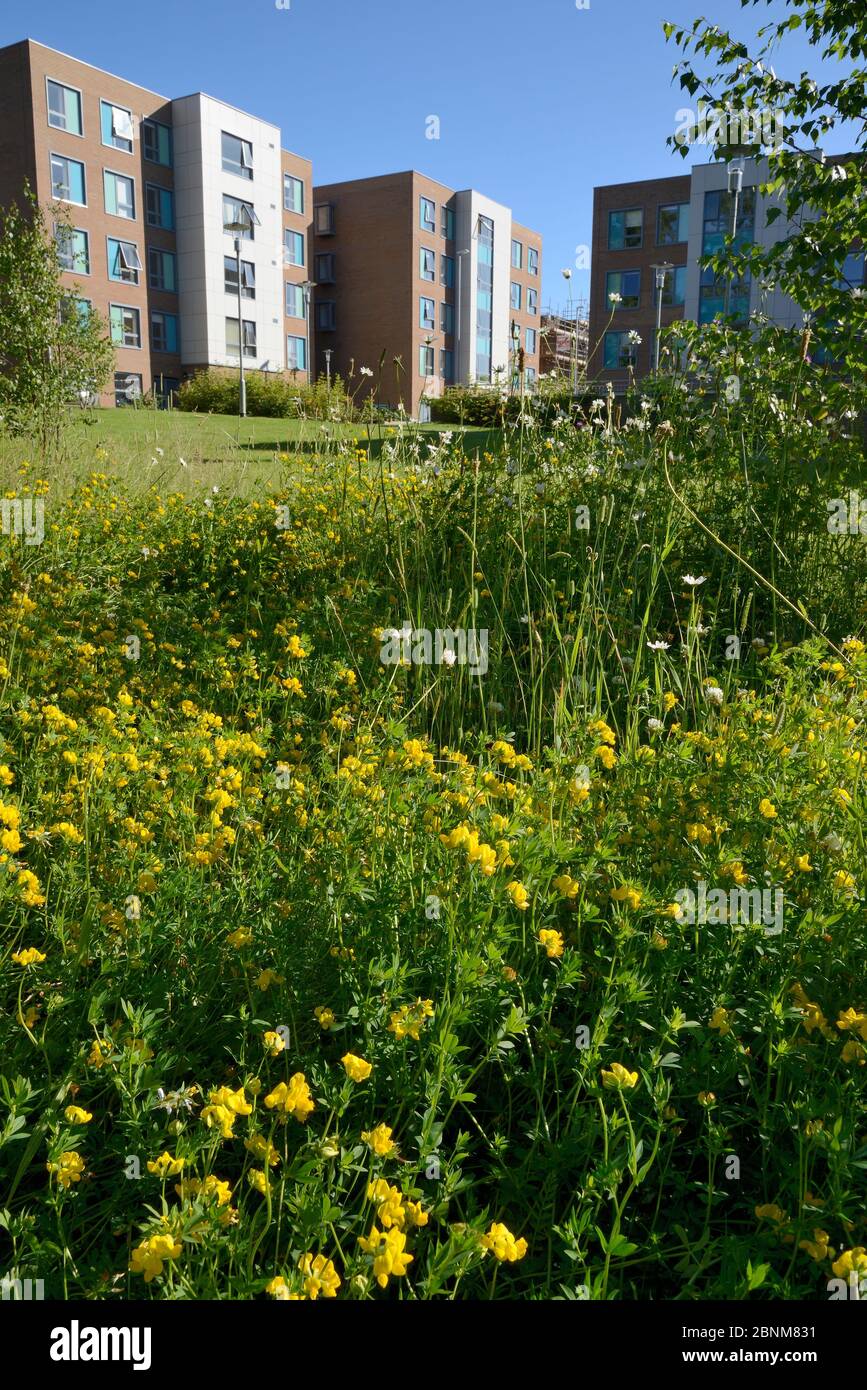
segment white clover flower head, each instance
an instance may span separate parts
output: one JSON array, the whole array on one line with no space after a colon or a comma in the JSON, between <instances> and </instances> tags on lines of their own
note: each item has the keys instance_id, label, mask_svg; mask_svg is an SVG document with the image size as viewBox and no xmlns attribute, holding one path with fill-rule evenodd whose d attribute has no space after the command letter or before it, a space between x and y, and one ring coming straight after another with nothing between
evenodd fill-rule
<instances>
[{"instance_id":1,"label":"white clover flower head","mask_svg":"<svg viewBox=\"0 0 867 1390\"><path fill-rule=\"evenodd\" d=\"M447 666L451 667L455 665L456 661L456 653L451 649L446 648L442 652L442 660Z\"/></svg>"},{"instance_id":2,"label":"white clover flower head","mask_svg":"<svg viewBox=\"0 0 867 1390\"><path fill-rule=\"evenodd\" d=\"M714 685L709 685L705 687L705 696L710 702L718 706L722 705L724 697L722 689Z\"/></svg>"},{"instance_id":3,"label":"white clover flower head","mask_svg":"<svg viewBox=\"0 0 867 1390\"><path fill-rule=\"evenodd\" d=\"M374 374L372 370L367 367L360 367L360 376L372 377Z\"/></svg>"},{"instance_id":4,"label":"white clover flower head","mask_svg":"<svg viewBox=\"0 0 867 1390\"><path fill-rule=\"evenodd\" d=\"M658 719L650 717L647 721L648 730L652 733L657 733L663 731L665 727L664 723Z\"/></svg>"},{"instance_id":5,"label":"white clover flower head","mask_svg":"<svg viewBox=\"0 0 867 1390\"><path fill-rule=\"evenodd\" d=\"M185 468L188 466L186 461L183 457L179 457L179 462L181 466Z\"/></svg>"},{"instance_id":6,"label":"white clover flower head","mask_svg":"<svg viewBox=\"0 0 867 1390\"><path fill-rule=\"evenodd\" d=\"M687 585L694 588L699 586L706 582L706 576L699 576L697 577L690 574L684 574L682 577L682 581Z\"/></svg>"},{"instance_id":7,"label":"white clover flower head","mask_svg":"<svg viewBox=\"0 0 867 1390\"><path fill-rule=\"evenodd\" d=\"M643 341L640 334L635 330L630 330L627 335L628 342L634 345L639 345Z\"/></svg>"},{"instance_id":8,"label":"white clover flower head","mask_svg":"<svg viewBox=\"0 0 867 1390\"><path fill-rule=\"evenodd\" d=\"M622 302L622 296L617 292L611 292L608 296L609 303L614 304L618 304Z\"/></svg>"},{"instance_id":9,"label":"white clover flower head","mask_svg":"<svg viewBox=\"0 0 867 1390\"><path fill-rule=\"evenodd\" d=\"M652 642L647 642L646 644L648 649L652 651L664 651L670 649L670 643L659 640Z\"/></svg>"}]
</instances>

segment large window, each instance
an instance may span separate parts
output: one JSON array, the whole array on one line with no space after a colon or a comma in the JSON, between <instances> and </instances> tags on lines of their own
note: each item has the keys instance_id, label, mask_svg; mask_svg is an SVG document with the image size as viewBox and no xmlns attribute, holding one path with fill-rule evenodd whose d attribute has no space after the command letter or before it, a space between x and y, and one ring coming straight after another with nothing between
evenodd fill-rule
<instances>
[{"instance_id":1,"label":"large window","mask_svg":"<svg viewBox=\"0 0 867 1390\"><path fill-rule=\"evenodd\" d=\"M436 231L437 222L436 220L437 214L436 203L425 197L420 197L420 226L422 230L431 233Z\"/></svg>"},{"instance_id":2,"label":"large window","mask_svg":"<svg viewBox=\"0 0 867 1390\"><path fill-rule=\"evenodd\" d=\"M661 245L677 244L688 241L689 203L664 205L658 208L657 243Z\"/></svg>"},{"instance_id":3,"label":"large window","mask_svg":"<svg viewBox=\"0 0 867 1390\"><path fill-rule=\"evenodd\" d=\"M679 266L666 275L665 284L662 294L662 306L667 307L680 307L684 305L685 295L686 266ZM655 304L659 291L655 291L654 300Z\"/></svg>"},{"instance_id":4,"label":"large window","mask_svg":"<svg viewBox=\"0 0 867 1390\"><path fill-rule=\"evenodd\" d=\"M85 166L82 162L63 156L53 154L50 157L51 179L51 192L54 199L86 206Z\"/></svg>"},{"instance_id":5,"label":"large window","mask_svg":"<svg viewBox=\"0 0 867 1390\"><path fill-rule=\"evenodd\" d=\"M525 352L530 355L535 355L537 343L537 330L528 326L525 330Z\"/></svg>"},{"instance_id":6,"label":"large window","mask_svg":"<svg viewBox=\"0 0 867 1390\"><path fill-rule=\"evenodd\" d=\"M316 304L315 312L316 316L316 326L319 331L332 332L336 330L336 305L334 301L326 300L319 300Z\"/></svg>"},{"instance_id":7,"label":"large window","mask_svg":"<svg viewBox=\"0 0 867 1390\"><path fill-rule=\"evenodd\" d=\"M149 288L173 293L177 293L176 257L173 253L156 248L148 248L148 282Z\"/></svg>"},{"instance_id":8,"label":"large window","mask_svg":"<svg viewBox=\"0 0 867 1390\"><path fill-rule=\"evenodd\" d=\"M643 242L643 209L634 209L611 211L608 217L608 250L634 249L641 247Z\"/></svg>"},{"instance_id":9,"label":"large window","mask_svg":"<svg viewBox=\"0 0 867 1390\"><path fill-rule=\"evenodd\" d=\"M433 377L435 374L435 350L433 346L425 345L420 345L419 350L419 375L423 377Z\"/></svg>"},{"instance_id":10,"label":"large window","mask_svg":"<svg viewBox=\"0 0 867 1390\"><path fill-rule=\"evenodd\" d=\"M146 220L148 225L172 231L175 223L174 206L174 195L172 191L161 186L147 183L145 192L146 212Z\"/></svg>"},{"instance_id":11,"label":"large window","mask_svg":"<svg viewBox=\"0 0 867 1390\"><path fill-rule=\"evenodd\" d=\"M494 249L494 222L485 216L479 216L478 223L477 283L476 292L477 309L476 320L476 378L481 381L490 381L492 376L493 356L493 271ZM515 246L521 247L521 242L513 242L513 253Z\"/></svg>"},{"instance_id":12,"label":"large window","mask_svg":"<svg viewBox=\"0 0 867 1390\"><path fill-rule=\"evenodd\" d=\"M539 252L537 248L532 247L528 247L527 258L527 270L530 275L538 275L539 269Z\"/></svg>"},{"instance_id":13,"label":"large window","mask_svg":"<svg viewBox=\"0 0 867 1390\"><path fill-rule=\"evenodd\" d=\"M640 307L640 271L624 271L608 272L606 276L606 304L617 310L636 309ZM620 300L612 305L610 295L620 295Z\"/></svg>"},{"instance_id":14,"label":"large window","mask_svg":"<svg viewBox=\"0 0 867 1390\"><path fill-rule=\"evenodd\" d=\"M454 331L454 306L450 303L446 302L442 302L440 308L440 327L442 332L447 335L452 335Z\"/></svg>"},{"instance_id":15,"label":"large window","mask_svg":"<svg viewBox=\"0 0 867 1390\"><path fill-rule=\"evenodd\" d=\"M419 263L419 270L420 278L426 281L435 282L436 278L436 254L432 249L424 248L420 248Z\"/></svg>"},{"instance_id":16,"label":"large window","mask_svg":"<svg viewBox=\"0 0 867 1390\"><path fill-rule=\"evenodd\" d=\"M289 335L287 339L287 370L306 370L307 360L307 343L305 337Z\"/></svg>"},{"instance_id":17,"label":"large window","mask_svg":"<svg viewBox=\"0 0 867 1390\"><path fill-rule=\"evenodd\" d=\"M107 213L131 220L135 220L135 188L133 179L109 170L104 170L104 191L105 209Z\"/></svg>"},{"instance_id":18,"label":"large window","mask_svg":"<svg viewBox=\"0 0 867 1390\"><path fill-rule=\"evenodd\" d=\"M446 255L441 255L441 284L447 288L453 288L455 280L455 261L453 257Z\"/></svg>"},{"instance_id":19,"label":"large window","mask_svg":"<svg viewBox=\"0 0 867 1390\"><path fill-rule=\"evenodd\" d=\"M224 131L221 134L222 156L222 171L250 180L253 178L253 149L251 143Z\"/></svg>"},{"instance_id":20,"label":"large window","mask_svg":"<svg viewBox=\"0 0 867 1390\"><path fill-rule=\"evenodd\" d=\"M514 269L523 269L523 245L521 241L513 239L511 244L512 248L512 252L511 263Z\"/></svg>"},{"instance_id":21,"label":"large window","mask_svg":"<svg viewBox=\"0 0 867 1390\"><path fill-rule=\"evenodd\" d=\"M257 357L257 331L255 321L247 320L242 320L243 352L244 357ZM239 333L237 317L226 317L225 321L226 337L226 352L228 357L239 357Z\"/></svg>"},{"instance_id":22,"label":"large window","mask_svg":"<svg viewBox=\"0 0 867 1390\"><path fill-rule=\"evenodd\" d=\"M455 214L453 209L443 205L441 212L441 228L442 236L447 240L454 240L455 234Z\"/></svg>"},{"instance_id":23,"label":"large window","mask_svg":"<svg viewBox=\"0 0 867 1390\"><path fill-rule=\"evenodd\" d=\"M256 299L256 288L255 267L252 262L241 260L240 264L241 274L241 298ZM237 297L238 291L238 259L234 256L224 256L224 289L226 293Z\"/></svg>"},{"instance_id":24,"label":"large window","mask_svg":"<svg viewBox=\"0 0 867 1390\"><path fill-rule=\"evenodd\" d=\"M81 95L78 90L51 80L47 80L48 124L57 129L80 136L83 132Z\"/></svg>"},{"instance_id":25,"label":"large window","mask_svg":"<svg viewBox=\"0 0 867 1390\"><path fill-rule=\"evenodd\" d=\"M335 282L335 253L322 253L315 256L315 279L318 284L331 284Z\"/></svg>"},{"instance_id":26,"label":"large window","mask_svg":"<svg viewBox=\"0 0 867 1390\"><path fill-rule=\"evenodd\" d=\"M306 317L306 312L304 292L301 285L288 283L285 286L285 311L287 316L302 319Z\"/></svg>"},{"instance_id":27,"label":"large window","mask_svg":"<svg viewBox=\"0 0 867 1390\"><path fill-rule=\"evenodd\" d=\"M102 100L100 104L101 135L103 144L130 153L133 149L134 131L131 111Z\"/></svg>"},{"instance_id":28,"label":"large window","mask_svg":"<svg viewBox=\"0 0 867 1390\"><path fill-rule=\"evenodd\" d=\"M285 263L291 266L303 267L305 263L305 239L302 233L286 229L284 233Z\"/></svg>"},{"instance_id":29,"label":"large window","mask_svg":"<svg viewBox=\"0 0 867 1390\"><path fill-rule=\"evenodd\" d=\"M284 179L283 205L285 211L300 214L304 214L304 185L303 180L285 172Z\"/></svg>"},{"instance_id":30,"label":"large window","mask_svg":"<svg viewBox=\"0 0 867 1390\"><path fill-rule=\"evenodd\" d=\"M534 288L528 287L527 291L526 312L530 315L537 315L538 311L538 290Z\"/></svg>"},{"instance_id":31,"label":"large window","mask_svg":"<svg viewBox=\"0 0 867 1390\"><path fill-rule=\"evenodd\" d=\"M637 366L637 354L638 344L634 339L638 336L625 331L607 331L604 337L603 358L603 367L608 370Z\"/></svg>"},{"instance_id":32,"label":"large window","mask_svg":"<svg viewBox=\"0 0 867 1390\"><path fill-rule=\"evenodd\" d=\"M90 274L89 240L87 231L68 227L64 224L55 224L54 233L59 263L62 269L73 273L86 275Z\"/></svg>"},{"instance_id":33,"label":"large window","mask_svg":"<svg viewBox=\"0 0 867 1390\"><path fill-rule=\"evenodd\" d=\"M142 375L137 373L118 372L114 373L114 388L115 406L120 407L134 405L142 397Z\"/></svg>"},{"instance_id":34,"label":"large window","mask_svg":"<svg viewBox=\"0 0 867 1390\"><path fill-rule=\"evenodd\" d=\"M433 330L436 326L435 309L436 311L435 301L429 297L420 296L419 327L428 330Z\"/></svg>"},{"instance_id":35,"label":"large window","mask_svg":"<svg viewBox=\"0 0 867 1390\"><path fill-rule=\"evenodd\" d=\"M117 345L132 348L141 348L140 314L139 309L129 306L110 304L110 333L112 342Z\"/></svg>"},{"instance_id":36,"label":"large window","mask_svg":"<svg viewBox=\"0 0 867 1390\"><path fill-rule=\"evenodd\" d=\"M520 311L522 306L522 286L520 282L511 282L510 306L513 311Z\"/></svg>"},{"instance_id":37,"label":"large window","mask_svg":"<svg viewBox=\"0 0 867 1390\"><path fill-rule=\"evenodd\" d=\"M447 383L454 383L454 353L452 349L441 349L440 354L440 374Z\"/></svg>"},{"instance_id":38,"label":"large window","mask_svg":"<svg viewBox=\"0 0 867 1390\"><path fill-rule=\"evenodd\" d=\"M726 237L732 234L733 202L732 195L726 190L712 190L705 193L703 219L702 256L715 254L723 249ZM739 198L737 224L735 235L735 249L739 250L752 243L754 236L755 210L755 186L744 187Z\"/></svg>"},{"instance_id":39,"label":"large window","mask_svg":"<svg viewBox=\"0 0 867 1390\"><path fill-rule=\"evenodd\" d=\"M172 140L172 131L170 127L162 123L151 120L144 120L141 124L142 147L144 158L153 163L167 167L171 167L173 161Z\"/></svg>"},{"instance_id":40,"label":"large window","mask_svg":"<svg viewBox=\"0 0 867 1390\"><path fill-rule=\"evenodd\" d=\"M236 198L230 195L223 195L223 225L228 234L251 240L255 239L254 231L256 223L256 217L253 204ZM240 231L236 230L239 224L244 228ZM235 230L229 231L230 227Z\"/></svg>"},{"instance_id":41,"label":"large window","mask_svg":"<svg viewBox=\"0 0 867 1390\"><path fill-rule=\"evenodd\" d=\"M314 219L315 231L317 235L333 235L335 230L335 210L333 204L321 204L314 207Z\"/></svg>"},{"instance_id":42,"label":"large window","mask_svg":"<svg viewBox=\"0 0 867 1390\"><path fill-rule=\"evenodd\" d=\"M172 314L154 310L151 314L151 343L153 351L176 354L178 350L178 317Z\"/></svg>"},{"instance_id":43,"label":"large window","mask_svg":"<svg viewBox=\"0 0 867 1390\"><path fill-rule=\"evenodd\" d=\"M107 259L109 279L137 285L142 268L137 246L133 243L111 238L107 238Z\"/></svg>"}]
</instances>

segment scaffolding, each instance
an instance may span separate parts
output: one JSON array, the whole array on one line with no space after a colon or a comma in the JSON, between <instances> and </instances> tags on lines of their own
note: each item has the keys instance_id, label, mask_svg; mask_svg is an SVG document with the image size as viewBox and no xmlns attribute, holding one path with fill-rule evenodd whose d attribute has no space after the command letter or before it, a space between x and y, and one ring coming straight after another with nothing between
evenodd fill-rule
<instances>
[{"instance_id":1,"label":"scaffolding","mask_svg":"<svg viewBox=\"0 0 867 1390\"><path fill-rule=\"evenodd\" d=\"M565 314L559 307L548 306L541 315L540 339L540 372L546 375L554 374L576 383L586 376L589 346L589 321L587 300L581 297L574 306L570 303Z\"/></svg>"}]
</instances>

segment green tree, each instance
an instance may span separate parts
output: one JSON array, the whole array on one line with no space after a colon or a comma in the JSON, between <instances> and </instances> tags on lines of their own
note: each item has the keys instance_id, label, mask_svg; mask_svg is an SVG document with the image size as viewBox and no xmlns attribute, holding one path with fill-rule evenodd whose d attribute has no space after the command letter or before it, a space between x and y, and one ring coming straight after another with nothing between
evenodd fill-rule
<instances>
[{"instance_id":1,"label":"green tree","mask_svg":"<svg viewBox=\"0 0 867 1390\"><path fill-rule=\"evenodd\" d=\"M768 212L768 223L786 218L785 235L771 247L733 245L730 236L723 251L704 262L722 275L750 273L780 287L806 311L817 339L853 374L867 369L867 302L863 287L846 274L849 253L867 245L867 205L864 160L867 115L867 9L863 0L788 0L789 15L758 28L754 50L701 17L689 29L667 22L663 31L687 56L673 68L683 90L712 107L731 112L776 113L770 145L747 148L721 141L715 153L727 162L745 153L766 154L770 175L761 190L775 202ZM794 78L779 77L770 61L789 33L802 28L823 59L839 61L840 75L822 84L805 72ZM822 148L841 125L854 128L855 138L843 161L823 155ZM689 54L713 61L717 70L708 78L698 77ZM742 7L771 4L773 0L741 0ZM673 137L668 141L686 157L688 147Z\"/></svg>"},{"instance_id":2,"label":"green tree","mask_svg":"<svg viewBox=\"0 0 867 1390\"><path fill-rule=\"evenodd\" d=\"M36 435L44 451L59 447L63 422L70 403L100 391L113 367L114 353L104 322L93 310L84 311L77 286L68 287L62 283L58 241L71 234L65 208L51 209L57 236L49 234L44 214L28 185L21 204L14 202L0 212L0 411L3 427L11 433Z\"/></svg>"}]
</instances>

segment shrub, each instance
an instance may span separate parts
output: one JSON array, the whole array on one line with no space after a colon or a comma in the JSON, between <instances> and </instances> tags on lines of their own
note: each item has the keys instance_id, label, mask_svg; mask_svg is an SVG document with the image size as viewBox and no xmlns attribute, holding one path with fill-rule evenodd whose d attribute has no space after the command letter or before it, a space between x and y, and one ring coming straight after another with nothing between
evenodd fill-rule
<instances>
[{"instance_id":1,"label":"shrub","mask_svg":"<svg viewBox=\"0 0 867 1390\"><path fill-rule=\"evenodd\" d=\"M352 419L354 412L341 378L333 378L330 387L326 381L321 380L311 385L272 374L252 372L245 377L248 414L256 416L279 418ZM177 405L180 410L198 413L238 414L238 373L224 369L209 369L184 382L178 394Z\"/></svg>"}]
</instances>

